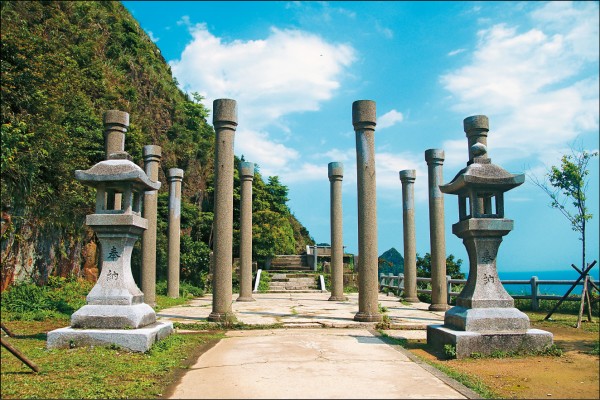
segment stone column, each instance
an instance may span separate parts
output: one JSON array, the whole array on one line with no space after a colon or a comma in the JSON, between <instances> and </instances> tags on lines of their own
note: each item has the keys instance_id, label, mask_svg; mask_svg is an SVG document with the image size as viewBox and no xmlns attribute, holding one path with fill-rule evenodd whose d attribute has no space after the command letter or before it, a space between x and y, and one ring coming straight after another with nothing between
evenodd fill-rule
<instances>
[{"instance_id":1,"label":"stone column","mask_svg":"<svg viewBox=\"0 0 600 400\"><path fill-rule=\"evenodd\" d=\"M110 154L124 151L125 135L129 125L129 114L125 112L116 110L109 110L105 112L103 120L104 120L105 151L105 159L108 159Z\"/></svg>"},{"instance_id":2,"label":"stone column","mask_svg":"<svg viewBox=\"0 0 600 400\"><path fill-rule=\"evenodd\" d=\"M252 199L252 185L254 174L254 164L250 162L241 162L239 168L241 188L240 213L240 292L237 301L247 302L256 301L252 296Z\"/></svg>"},{"instance_id":3,"label":"stone column","mask_svg":"<svg viewBox=\"0 0 600 400\"><path fill-rule=\"evenodd\" d=\"M468 165L472 164L475 156L473 153L473 145L477 143L482 144L487 147L487 138L489 130L489 121L487 116L483 115L476 115L464 119L463 124L465 133L466 133L468 140L469 158Z\"/></svg>"},{"instance_id":4,"label":"stone column","mask_svg":"<svg viewBox=\"0 0 600 400\"><path fill-rule=\"evenodd\" d=\"M124 152L125 137L129 124L129 114L125 112L117 110L109 110L104 113L103 121L104 125L105 151L105 160L109 159L110 154ZM106 206L111 209L120 209L122 196L120 193L115 193L113 197L112 192L106 193L109 201Z\"/></svg>"},{"instance_id":5,"label":"stone column","mask_svg":"<svg viewBox=\"0 0 600 400\"><path fill-rule=\"evenodd\" d=\"M464 131L466 134L468 141L469 160L466 165L472 165L475 155L472 150L478 148L472 146L478 143L484 145L487 149L487 138L489 130L489 121L487 116L483 115L476 115L468 117L463 120ZM491 209L492 207L490 196L485 198L480 198L476 199L477 204L473 204L478 210L482 210L483 212L492 213Z\"/></svg>"},{"instance_id":6,"label":"stone column","mask_svg":"<svg viewBox=\"0 0 600 400\"><path fill-rule=\"evenodd\" d=\"M416 255L414 207L414 185L416 174L416 170L403 170L399 173L402 186L403 216L403 231L404 253L404 300L413 303L419 302L417 295L417 280Z\"/></svg>"},{"instance_id":7,"label":"stone column","mask_svg":"<svg viewBox=\"0 0 600 400\"><path fill-rule=\"evenodd\" d=\"M167 295L172 298L179 298L180 264L180 227L181 205L181 184L184 173L183 169L172 168L168 171L169 193L169 209L168 232L168 265L167 288Z\"/></svg>"},{"instance_id":8,"label":"stone column","mask_svg":"<svg viewBox=\"0 0 600 400\"><path fill-rule=\"evenodd\" d=\"M439 185L443 184L443 162L445 158L444 151L440 149L429 149L425 151L425 159L428 165L429 209L430 231L431 263L431 285L432 289L430 311L444 311L448 309L447 297L446 274L446 260L445 241L444 218L444 203L443 194L439 188Z\"/></svg>"},{"instance_id":9,"label":"stone column","mask_svg":"<svg viewBox=\"0 0 600 400\"><path fill-rule=\"evenodd\" d=\"M376 105L374 101L368 100L354 101L352 108L352 117L356 138L357 168L358 230L359 272L359 310L353 319L362 322L378 322L382 320L382 316L379 312L378 305L378 259L377 236L376 189L374 138L376 122Z\"/></svg>"},{"instance_id":10,"label":"stone column","mask_svg":"<svg viewBox=\"0 0 600 400\"><path fill-rule=\"evenodd\" d=\"M237 125L237 110L236 101L231 99L218 99L213 102L213 124L216 134L214 180L214 229L213 250L214 254L213 293L212 311L208 318L209 321L220 322L227 322L235 320L231 305L232 299L232 246L233 224L233 196L234 138Z\"/></svg>"},{"instance_id":11,"label":"stone column","mask_svg":"<svg viewBox=\"0 0 600 400\"><path fill-rule=\"evenodd\" d=\"M142 233L142 261L140 275L141 289L144 294L145 302L151 306L155 306L156 296L156 242L157 220L157 200L158 190L154 190L144 192L143 213L143 217L148 220L148 229ZM155 182L159 180L158 175L161 156L161 147L154 145L143 146L144 170L149 179Z\"/></svg>"},{"instance_id":12,"label":"stone column","mask_svg":"<svg viewBox=\"0 0 600 400\"><path fill-rule=\"evenodd\" d=\"M332 162L328 164L328 175L330 182L330 208L331 242L331 296L328 301L343 301L347 300L343 291L343 246L342 205L342 191L343 163L339 162Z\"/></svg>"}]
</instances>

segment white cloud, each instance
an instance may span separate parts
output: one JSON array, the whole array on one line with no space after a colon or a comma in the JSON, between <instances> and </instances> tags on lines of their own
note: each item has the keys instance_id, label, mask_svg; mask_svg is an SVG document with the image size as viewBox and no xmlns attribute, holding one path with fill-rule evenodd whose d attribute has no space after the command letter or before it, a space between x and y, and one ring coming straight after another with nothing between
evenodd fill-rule
<instances>
[{"instance_id":1,"label":"white cloud","mask_svg":"<svg viewBox=\"0 0 600 400\"><path fill-rule=\"evenodd\" d=\"M152 31L148 31L147 33L152 42L156 43L157 42L161 39L159 38L154 36L153 32Z\"/></svg>"},{"instance_id":2,"label":"white cloud","mask_svg":"<svg viewBox=\"0 0 600 400\"><path fill-rule=\"evenodd\" d=\"M179 59L170 62L173 73L185 91L198 92L205 97L208 108L212 108L213 99L230 98L237 100L238 114L238 132L236 136L236 155L244 154L245 158L260 165L264 176L276 175L291 180L304 178L309 181L319 168L310 164L292 165L299 157L298 151L285 145L281 140L274 139L268 132L273 129L280 133L291 133L284 119L287 114L319 110L320 104L332 98L339 87L346 68L355 61L355 51L350 45L330 43L315 34L297 30L272 27L266 39L225 41L209 32L205 24L191 24L189 17L185 16L177 23L188 27L193 39L186 46Z\"/></svg>"},{"instance_id":3,"label":"white cloud","mask_svg":"<svg viewBox=\"0 0 600 400\"><path fill-rule=\"evenodd\" d=\"M467 50L463 48L460 48L449 52L447 55L451 57L464 52Z\"/></svg>"},{"instance_id":4,"label":"white cloud","mask_svg":"<svg viewBox=\"0 0 600 400\"><path fill-rule=\"evenodd\" d=\"M549 2L531 12L532 28L524 32L506 24L498 24L479 32L477 46L468 65L442 76L441 81L445 88L453 94L453 109L465 115L485 114L490 117L490 154L497 163L533 157L548 163L548 150L561 147L581 134L597 131L598 127L599 92L598 87L598 3L581 3ZM466 159L466 139L461 146L453 141L446 142L444 146L450 159L455 160L459 157L449 153L463 147L459 156Z\"/></svg>"},{"instance_id":5,"label":"white cloud","mask_svg":"<svg viewBox=\"0 0 600 400\"><path fill-rule=\"evenodd\" d=\"M377 128L382 129L387 128L393 126L399 122L403 121L403 114L394 109L393 109L388 112L377 119Z\"/></svg>"},{"instance_id":6,"label":"white cloud","mask_svg":"<svg viewBox=\"0 0 600 400\"><path fill-rule=\"evenodd\" d=\"M261 173L266 176L279 175L279 171L287 167L289 163L299 158L299 153L294 149L288 147L269 138L268 133L250 130L241 127L236 133L235 142L235 153L239 155L243 155L246 160L259 164L261 168Z\"/></svg>"},{"instance_id":7,"label":"white cloud","mask_svg":"<svg viewBox=\"0 0 600 400\"><path fill-rule=\"evenodd\" d=\"M355 50L346 44L330 44L317 35L298 30L283 30L273 27L266 39L226 42L210 33L204 24L197 24L189 28L194 39L185 47L180 59L169 62L174 74L185 90L199 92L210 102L216 98L232 98L237 100L240 126L243 122L253 129L260 129L277 122L279 118L289 113L318 110L321 102L331 99L338 88L344 71L355 59Z\"/></svg>"},{"instance_id":8,"label":"white cloud","mask_svg":"<svg viewBox=\"0 0 600 400\"><path fill-rule=\"evenodd\" d=\"M399 174L400 170L413 169L416 171L415 187L415 201L423 201L428 198L427 171L427 167L422 154L418 154L406 152L395 154L384 152L376 152L376 175L378 194L382 199L392 200L397 199L401 205L401 183Z\"/></svg>"}]
</instances>

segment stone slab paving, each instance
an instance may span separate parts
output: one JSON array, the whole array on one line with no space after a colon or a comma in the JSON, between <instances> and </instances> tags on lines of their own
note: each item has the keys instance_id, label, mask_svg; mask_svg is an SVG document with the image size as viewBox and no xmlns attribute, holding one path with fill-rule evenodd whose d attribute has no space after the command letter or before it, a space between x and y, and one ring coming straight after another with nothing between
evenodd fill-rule
<instances>
[{"instance_id":1,"label":"stone slab paving","mask_svg":"<svg viewBox=\"0 0 600 400\"><path fill-rule=\"evenodd\" d=\"M358 293L346 294L348 301L327 301L330 296L329 291L321 293L254 293L255 302L236 302L237 294L232 297L232 309L239 321L248 324L255 324L266 325L280 323L287 327L374 328L375 323L358 322L353 319L358 309ZM427 311L429 304L425 303L413 303L406 305L400 302L398 298L379 293L378 303L387 310L392 329L412 329L425 330L427 325L436 324L443 324L444 313ZM211 311L211 295L192 300L188 305L169 308L162 310L156 315L164 320L183 322L197 322L206 321Z\"/></svg>"},{"instance_id":2,"label":"stone slab paving","mask_svg":"<svg viewBox=\"0 0 600 400\"><path fill-rule=\"evenodd\" d=\"M419 363L412 361L403 350L386 344L368 329L285 329L238 331L229 332L225 338L201 356L169 394L169 398L235 398L239 399L276 398L294 399L327 398L359 399L384 398L406 399L411 398L468 398L472 392Z\"/></svg>"}]
</instances>

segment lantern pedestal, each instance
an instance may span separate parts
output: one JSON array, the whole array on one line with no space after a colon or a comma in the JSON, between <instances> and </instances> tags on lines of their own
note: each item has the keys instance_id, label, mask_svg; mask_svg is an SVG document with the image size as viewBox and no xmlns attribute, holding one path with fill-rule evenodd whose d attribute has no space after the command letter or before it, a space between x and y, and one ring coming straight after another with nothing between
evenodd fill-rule
<instances>
[{"instance_id":1,"label":"lantern pedestal","mask_svg":"<svg viewBox=\"0 0 600 400\"><path fill-rule=\"evenodd\" d=\"M134 244L147 228L148 221L140 216L141 199L145 190L157 190L160 186L159 182L150 181L143 170L122 155L117 154L108 160L100 162L87 171L76 171L76 178L82 182L97 188L96 213L86 216L86 224L94 230L100 242L102 251L101 258L101 273L95 285L86 298L88 303L71 315L71 327L54 330L48 333L47 348L64 348L95 345L116 345L134 351L147 352L154 342L171 334L173 330L172 322L156 322L156 312L149 305L144 303L144 296L133 279L131 268L131 256ZM114 199L118 196L122 199L121 204Z\"/></svg>"},{"instance_id":2,"label":"lantern pedestal","mask_svg":"<svg viewBox=\"0 0 600 400\"><path fill-rule=\"evenodd\" d=\"M485 116L474 116L465 119L465 130L469 139L469 161L466 168L462 169L450 183L439 187L443 193L459 195L459 221L452 226L454 234L462 239L469 256L469 273L466 285L456 300L456 306L445 312L444 325L432 325L427 327L427 343L437 351L444 352L449 344L453 347L456 358L467 357L474 353L489 355L497 351L508 352L525 352L542 350L553 344L553 335L549 332L530 328L529 317L514 307L514 300L503 287L498 276L496 262L499 247L503 239L513 228L513 221L504 217L504 193L524 183L524 175L513 175L491 162L487 155L486 140L489 122Z\"/></svg>"}]
</instances>

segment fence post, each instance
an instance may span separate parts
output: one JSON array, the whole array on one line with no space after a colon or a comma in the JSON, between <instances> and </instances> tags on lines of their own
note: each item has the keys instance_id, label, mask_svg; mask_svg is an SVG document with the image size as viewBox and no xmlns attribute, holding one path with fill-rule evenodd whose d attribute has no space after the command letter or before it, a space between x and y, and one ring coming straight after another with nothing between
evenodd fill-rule
<instances>
[{"instance_id":1,"label":"fence post","mask_svg":"<svg viewBox=\"0 0 600 400\"><path fill-rule=\"evenodd\" d=\"M538 296L538 277L536 276L532 276L530 280L531 290L531 303L532 311L538 311L539 307Z\"/></svg>"},{"instance_id":2,"label":"fence post","mask_svg":"<svg viewBox=\"0 0 600 400\"><path fill-rule=\"evenodd\" d=\"M398 297L402 297L404 294L404 275L403 273L399 273L398 276L398 289L397 294L398 292Z\"/></svg>"},{"instance_id":3,"label":"fence post","mask_svg":"<svg viewBox=\"0 0 600 400\"><path fill-rule=\"evenodd\" d=\"M451 295L450 296L451 291L451 285L450 281L451 277L450 275L446 275L446 281L447 299L447 303L449 306Z\"/></svg>"}]
</instances>

